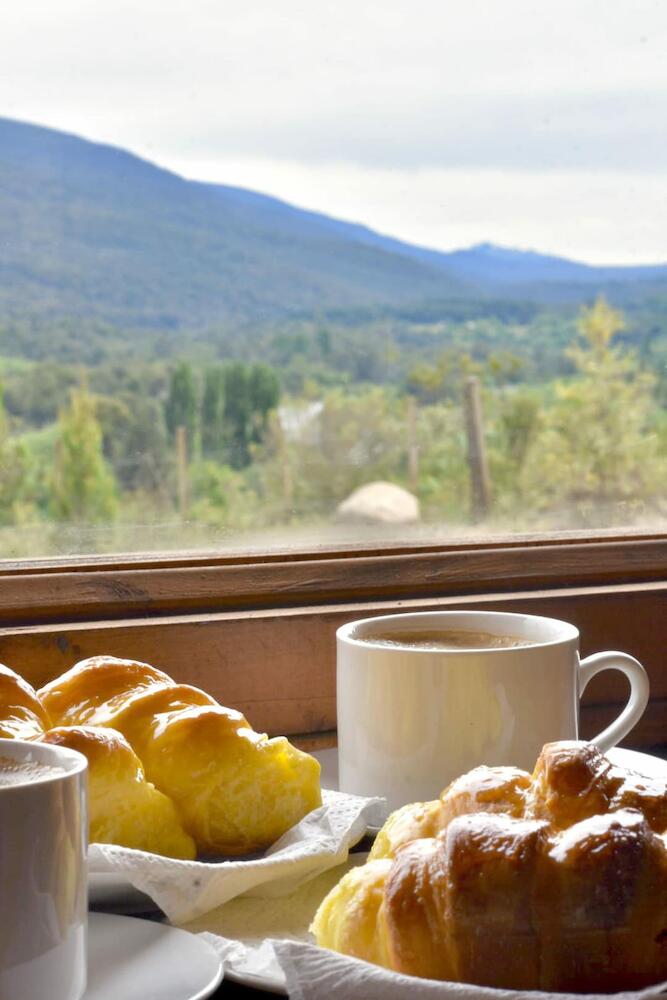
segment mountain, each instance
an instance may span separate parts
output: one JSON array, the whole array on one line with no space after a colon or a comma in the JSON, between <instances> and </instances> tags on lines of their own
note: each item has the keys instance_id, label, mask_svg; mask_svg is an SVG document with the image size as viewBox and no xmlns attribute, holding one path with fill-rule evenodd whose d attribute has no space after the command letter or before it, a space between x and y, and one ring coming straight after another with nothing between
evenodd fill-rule
<instances>
[{"instance_id":1,"label":"mountain","mask_svg":"<svg viewBox=\"0 0 667 1000\"><path fill-rule=\"evenodd\" d=\"M399 303L418 298L464 294L463 283L411 257L352 240L322 224L313 216L237 189L190 182L126 152L40 127L0 118L0 311L13 316L24 311L101 320L118 326L193 327L229 321L263 321L295 313L347 306Z\"/></svg>"},{"instance_id":2,"label":"mountain","mask_svg":"<svg viewBox=\"0 0 667 1000\"><path fill-rule=\"evenodd\" d=\"M267 323L292 316L331 311L492 297L576 301L610 288L622 298L667 288L667 267L600 268L546 255L483 244L455 252L441 252L405 243L362 226L301 209L245 189L189 181L122 150L35 125L0 118L0 322L46 325L61 321L158 330L200 329L221 324Z\"/></svg>"},{"instance_id":3,"label":"mountain","mask_svg":"<svg viewBox=\"0 0 667 1000\"><path fill-rule=\"evenodd\" d=\"M271 217L277 226L286 227L292 223L307 224L360 244L410 258L457 279L478 292L497 294L502 289L530 291L523 286L548 284L562 288L566 284L602 286L617 283L629 283L667 279L667 265L641 265L595 266L529 250L518 250L484 242L465 249L445 252L414 245L376 232L364 225L338 220L325 215L297 208L272 197L240 189L209 185L210 190L227 192L253 206L267 218Z\"/></svg>"},{"instance_id":4,"label":"mountain","mask_svg":"<svg viewBox=\"0 0 667 1000\"><path fill-rule=\"evenodd\" d=\"M481 243L468 249L456 251L444 255L443 265L449 272L467 280L494 286L517 286L546 283L560 285L567 283L598 285L602 283L646 281L667 278L667 265L615 266L594 266L555 256L542 254L530 250L524 251L499 246L489 243Z\"/></svg>"}]
</instances>

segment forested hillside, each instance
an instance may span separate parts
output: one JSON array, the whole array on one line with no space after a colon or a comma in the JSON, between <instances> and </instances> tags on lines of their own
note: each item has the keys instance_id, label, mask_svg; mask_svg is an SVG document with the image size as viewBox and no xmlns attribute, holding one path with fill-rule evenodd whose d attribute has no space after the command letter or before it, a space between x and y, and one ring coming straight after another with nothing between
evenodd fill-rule
<instances>
[{"instance_id":1,"label":"forested hillside","mask_svg":"<svg viewBox=\"0 0 667 1000\"><path fill-rule=\"evenodd\" d=\"M460 292L460 283L415 260L348 240L295 213L283 220L234 189L215 188L187 181L125 152L34 126L0 119L0 243L3 255L0 283L0 315L32 322L67 319L103 323L119 328L167 329L205 326L223 322L263 321L301 312L347 304L389 303Z\"/></svg>"}]
</instances>

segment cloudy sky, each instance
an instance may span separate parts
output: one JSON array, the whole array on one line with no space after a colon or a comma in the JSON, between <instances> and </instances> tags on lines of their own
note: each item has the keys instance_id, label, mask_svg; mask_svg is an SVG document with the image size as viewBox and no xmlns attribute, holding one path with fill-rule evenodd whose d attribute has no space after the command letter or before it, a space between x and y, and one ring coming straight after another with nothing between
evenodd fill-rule
<instances>
[{"instance_id":1,"label":"cloudy sky","mask_svg":"<svg viewBox=\"0 0 667 1000\"><path fill-rule=\"evenodd\" d=\"M33 121L120 145L189 177L249 187L425 245L448 249L486 240L564 254L593 262L667 262L667 0L105 0L4 0L0 33L0 115Z\"/></svg>"}]
</instances>

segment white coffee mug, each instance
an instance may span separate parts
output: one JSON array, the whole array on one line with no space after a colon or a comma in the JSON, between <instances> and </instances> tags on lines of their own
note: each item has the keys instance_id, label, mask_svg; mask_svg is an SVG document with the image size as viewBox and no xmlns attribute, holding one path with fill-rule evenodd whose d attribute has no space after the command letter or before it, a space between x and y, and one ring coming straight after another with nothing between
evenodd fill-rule
<instances>
[{"instance_id":1,"label":"white coffee mug","mask_svg":"<svg viewBox=\"0 0 667 1000\"><path fill-rule=\"evenodd\" d=\"M621 715L593 741L603 752L619 742L637 722L648 704L649 686L645 670L637 660L622 652L599 652L580 661L578 650L579 631L572 625L555 619L518 614L482 611L445 611L384 616L348 623L337 631L337 696L339 783L341 790L362 795L387 797L389 808L435 798L453 778L478 765L515 765L531 771L545 742L578 738L579 699L590 679L604 668L621 670L631 682L630 698ZM528 644L512 647L439 650L383 645L372 639L408 631L412 634L439 630L461 631L517 637Z\"/></svg>"},{"instance_id":2,"label":"white coffee mug","mask_svg":"<svg viewBox=\"0 0 667 1000\"><path fill-rule=\"evenodd\" d=\"M0 999L11 1000L81 1000L86 987L87 870L86 865L87 831L86 789L87 761L83 755L63 747L0 738L0 759L11 759L17 766L16 784L0 784Z\"/></svg>"}]
</instances>

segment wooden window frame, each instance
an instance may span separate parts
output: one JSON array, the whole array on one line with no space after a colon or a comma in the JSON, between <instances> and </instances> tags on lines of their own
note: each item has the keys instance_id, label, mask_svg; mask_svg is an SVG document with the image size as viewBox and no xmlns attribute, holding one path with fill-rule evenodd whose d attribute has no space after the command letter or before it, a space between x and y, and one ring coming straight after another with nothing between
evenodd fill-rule
<instances>
[{"instance_id":1,"label":"wooden window frame","mask_svg":"<svg viewBox=\"0 0 667 1000\"><path fill-rule=\"evenodd\" d=\"M335 629L347 620L394 611L476 607L544 614L573 621L582 631L582 653L611 648L625 649L643 662L651 678L652 697L649 709L628 744L647 747L667 742L667 534L647 531L583 533L463 540L446 545L400 545L229 555L175 554L22 561L0 563L0 658L39 686L84 656L104 652L147 660L163 667L180 681L203 686L222 701L243 710L257 729L299 735L303 746L329 746L335 738ZM611 718L625 698L624 680L609 671L595 679L587 690L582 711L582 731L589 736Z\"/></svg>"}]
</instances>

